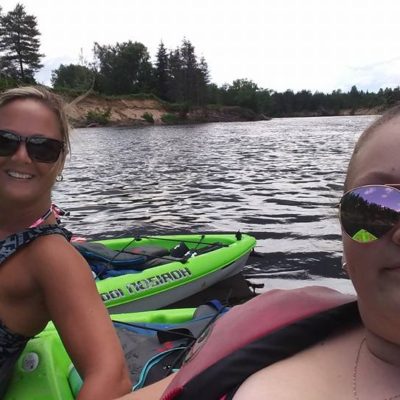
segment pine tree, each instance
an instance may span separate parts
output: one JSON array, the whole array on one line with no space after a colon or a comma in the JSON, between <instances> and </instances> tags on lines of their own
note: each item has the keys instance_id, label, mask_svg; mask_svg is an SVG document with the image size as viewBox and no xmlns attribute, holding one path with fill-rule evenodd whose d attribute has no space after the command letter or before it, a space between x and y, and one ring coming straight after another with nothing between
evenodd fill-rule
<instances>
[{"instance_id":1,"label":"pine tree","mask_svg":"<svg viewBox=\"0 0 400 400\"><path fill-rule=\"evenodd\" d=\"M179 49L174 50L170 52L168 58L169 71L168 90L168 96L169 100L175 102L179 102L179 103L184 101L184 83L182 62L181 55Z\"/></svg>"},{"instance_id":2,"label":"pine tree","mask_svg":"<svg viewBox=\"0 0 400 400\"><path fill-rule=\"evenodd\" d=\"M197 94L197 104L202 105L206 104L208 99L208 87L210 80L210 76L207 63L204 57L201 57L197 72L196 90Z\"/></svg>"},{"instance_id":3,"label":"pine tree","mask_svg":"<svg viewBox=\"0 0 400 400\"><path fill-rule=\"evenodd\" d=\"M197 97L196 93L198 64L195 53L195 49L189 40L184 38L181 46L180 51L181 56L183 77L184 97L184 101L190 103L197 103Z\"/></svg>"},{"instance_id":4,"label":"pine tree","mask_svg":"<svg viewBox=\"0 0 400 400\"><path fill-rule=\"evenodd\" d=\"M160 98L164 100L168 100L168 85L169 75L168 56L167 51L162 41L158 49L156 56L155 70L156 86L156 90L157 94Z\"/></svg>"},{"instance_id":5,"label":"pine tree","mask_svg":"<svg viewBox=\"0 0 400 400\"><path fill-rule=\"evenodd\" d=\"M2 52L2 60L9 70L14 71L18 80L24 82L34 82L34 73L42 67L40 60L43 56L39 53L40 43L39 39L40 33L37 27L36 17L32 15L27 14L23 5L18 3L14 9L5 15L0 15L0 52Z\"/></svg>"}]
</instances>

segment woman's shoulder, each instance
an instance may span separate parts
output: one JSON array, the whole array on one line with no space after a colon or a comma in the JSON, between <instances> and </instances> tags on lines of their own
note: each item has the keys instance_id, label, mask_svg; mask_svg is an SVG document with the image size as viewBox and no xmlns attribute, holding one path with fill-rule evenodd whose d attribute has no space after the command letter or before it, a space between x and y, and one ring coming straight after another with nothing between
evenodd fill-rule
<instances>
[{"instance_id":1,"label":"woman's shoulder","mask_svg":"<svg viewBox=\"0 0 400 400\"><path fill-rule=\"evenodd\" d=\"M41 273L48 270L49 272L62 271L80 270L83 264L87 264L86 262L80 254L62 234L50 234L46 235L42 235L35 240L26 248L26 252L24 255L24 259L29 260L29 263L34 271Z\"/></svg>"},{"instance_id":2,"label":"woman's shoulder","mask_svg":"<svg viewBox=\"0 0 400 400\"><path fill-rule=\"evenodd\" d=\"M57 225L48 225L48 226L29 228L19 232L10 234L4 237L0 242L0 264L6 261L14 255L20 256L22 254L24 256L37 248L42 246L43 244L32 246L39 238L47 236L54 237L58 236L63 238L63 241L70 240L71 233L65 229Z\"/></svg>"},{"instance_id":3,"label":"woman's shoulder","mask_svg":"<svg viewBox=\"0 0 400 400\"><path fill-rule=\"evenodd\" d=\"M357 350L364 334L360 326L342 332L328 339L289 358L276 363L259 371L248 378L240 387L232 400L253 400L261 398L279 400L289 400L297 398L306 398L310 400L315 400L323 398L327 400L344 399L353 399L352 384L352 379Z\"/></svg>"}]
</instances>

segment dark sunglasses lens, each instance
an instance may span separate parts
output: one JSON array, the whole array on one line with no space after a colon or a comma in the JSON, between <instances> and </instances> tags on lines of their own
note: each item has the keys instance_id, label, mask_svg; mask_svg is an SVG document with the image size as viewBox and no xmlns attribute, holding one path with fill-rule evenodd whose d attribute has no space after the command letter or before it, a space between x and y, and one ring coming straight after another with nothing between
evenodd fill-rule
<instances>
[{"instance_id":1,"label":"dark sunglasses lens","mask_svg":"<svg viewBox=\"0 0 400 400\"><path fill-rule=\"evenodd\" d=\"M340 205L340 217L342 226L345 231L353 240L363 243L367 243L380 238L392 229L399 222L400 200L400 190L386 186L365 186L353 190L345 194L342 199Z\"/></svg>"},{"instance_id":2,"label":"dark sunglasses lens","mask_svg":"<svg viewBox=\"0 0 400 400\"><path fill-rule=\"evenodd\" d=\"M39 162L50 163L57 161L63 148L63 143L57 140L39 137L30 137L27 143L27 150L30 157L32 159Z\"/></svg>"},{"instance_id":3,"label":"dark sunglasses lens","mask_svg":"<svg viewBox=\"0 0 400 400\"><path fill-rule=\"evenodd\" d=\"M18 136L10 132L8 132L0 131L0 156L10 156L14 154L17 150L19 145L19 141Z\"/></svg>"}]
</instances>

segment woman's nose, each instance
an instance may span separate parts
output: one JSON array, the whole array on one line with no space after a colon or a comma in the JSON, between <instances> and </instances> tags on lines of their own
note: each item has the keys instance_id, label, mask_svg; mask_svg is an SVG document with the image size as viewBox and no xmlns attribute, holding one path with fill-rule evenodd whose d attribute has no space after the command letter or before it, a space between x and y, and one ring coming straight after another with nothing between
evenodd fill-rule
<instances>
[{"instance_id":1,"label":"woman's nose","mask_svg":"<svg viewBox=\"0 0 400 400\"><path fill-rule=\"evenodd\" d=\"M27 151L26 144L22 142L20 142L18 147L16 151L12 156L11 159L15 161L22 161L26 163L31 163L32 161Z\"/></svg>"}]
</instances>

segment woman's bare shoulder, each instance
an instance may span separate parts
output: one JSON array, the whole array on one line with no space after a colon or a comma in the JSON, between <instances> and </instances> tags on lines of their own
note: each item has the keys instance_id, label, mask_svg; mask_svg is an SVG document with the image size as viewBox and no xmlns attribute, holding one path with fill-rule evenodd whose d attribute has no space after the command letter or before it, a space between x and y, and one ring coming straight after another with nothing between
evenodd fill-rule
<instances>
[{"instance_id":1,"label":"woman's bare shoulder","mask_svg":"<svg viewBox=\"0 0 400 400\"><path fill-rule=\"evenodd\" d=\"M68 265L68 270L76 272L83 266L87 266L86 262L80 254L62 235L55 234L53 235L42 236L38 238L28 247L29 257L30 262L35 264L35 270L38 269L45 270L50 267L52 271L56 270L63 271L65 266Z\"/></svg>"}]
</instances>

